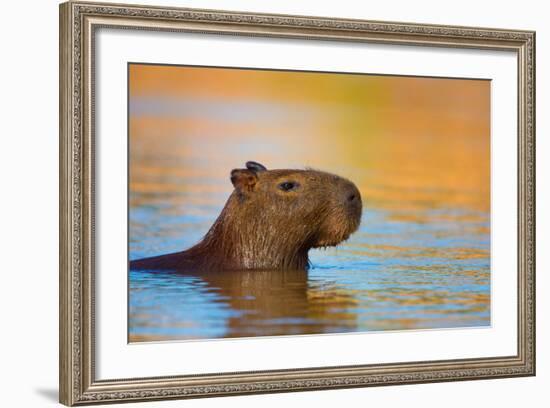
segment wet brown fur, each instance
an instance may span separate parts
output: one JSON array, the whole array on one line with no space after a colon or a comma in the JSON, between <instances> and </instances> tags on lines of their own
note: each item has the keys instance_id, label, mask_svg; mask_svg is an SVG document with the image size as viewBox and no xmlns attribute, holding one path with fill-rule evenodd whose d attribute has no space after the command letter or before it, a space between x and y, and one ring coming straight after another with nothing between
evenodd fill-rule
<instances>
[{"instance_id":1,"label":"wet brown fur","mask_svg":"<svg viewBox=\"0 0 550 408\"><path fill-rule=\"evenodd\" d=\"M231 172L231 180L235 188L219 216L201 242L185 251L132 261L129 266L133 269L168 269L192 271L209 270L263 269L308 269L308 251L312 248L334 246L347 239L359 226L362 206L359 192L353 183L336 175L316 170L268 170L253 162L249 162L246 169L236 169ZM286 182L298 183L298 187L290 191L285 191L279 186Z\"/></svg>"}]
</instances>

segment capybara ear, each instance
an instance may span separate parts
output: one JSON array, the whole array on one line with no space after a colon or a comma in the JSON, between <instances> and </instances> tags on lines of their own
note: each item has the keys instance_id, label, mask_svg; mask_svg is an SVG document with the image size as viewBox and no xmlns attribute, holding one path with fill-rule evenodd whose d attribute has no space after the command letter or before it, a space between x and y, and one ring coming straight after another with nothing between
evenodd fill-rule
<instances>
[{"instance_id":1,"label":"capybara ear","mask_svg":"<svg viewBox=\"0 0 550 408\"><path fill-rule=\"evenodd\" d=\"M242 192L249 192L253 191L255 185L258 180L257 175L253 171L246 169L235 169L231 171L231 181L237 191Z\"/></svg>"},{"instance_id":2,"label":"capybara ear","mask_svg":"<svg viewBox=\"0 0 550 408\"><path fill-rule=\"evenodd\" d=\"M252 171L256 173L258 172L267 171L267 168L263 165L257 162L253 161L247 161L246 164L247 169Z\"/></svg>"}]
</instances>

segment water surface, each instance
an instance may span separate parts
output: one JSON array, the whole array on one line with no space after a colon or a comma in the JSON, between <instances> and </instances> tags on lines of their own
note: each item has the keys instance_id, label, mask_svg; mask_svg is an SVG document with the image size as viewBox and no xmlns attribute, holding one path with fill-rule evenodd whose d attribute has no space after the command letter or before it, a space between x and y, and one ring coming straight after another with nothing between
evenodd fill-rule
<instances>
[{"instance_id":1,"label":"water surface","mask_svg":"<svg viewBox=\"0 0 550 408\"><path fill-rule=\"evenodd\" d=\"M312 268L308 271L234 271L230 273L177 274L154 271L130 271L130 340L135 341L148 340L207 338L349 332L360 331L418 329L485 326L489 324L489 301L490 285L488 236L479 232L488 228L488 222L482 215L474 213L435 211L431 214L435 219L443 217L448 221L435 224L391 220L386 212L365 208L360 230L347 242L337 249L311 250ZM164 217L172 227L173 242L167 250L188 247L197 241L192 238L178 237L179 225L200 223L200 217ZM163 237L153 233L148 239L132 243L132 256L136 258L160 252L146 249L162 247ZM150 207L142 217L133 220L147 225L155 210Z\"/></svg>"},{"instance_id":2,"label":"water surface","mask_svg":"<svg viewBox=\"0 0 550 408\"><path fill-rule=\"evenodd\" d=\"M205 70L177 67L132 66L130 81L130 123L129 258L133 259L183 250L197 243L217 217L231 191L229 172L249 160L260 161L270 168L301 168L309 166L344 176L357 183L365 204L360 229L337 248L310 251L311 267L309 271L235 271L228 273L198 273L175 274L158 271L129 271L129 341L174 340L395 330L477 327L490 325L490 238L489 87L486 81L466 81L420 78L361 76L293 76L289 74L231 70Z\"/></svg>"}]
</instances>

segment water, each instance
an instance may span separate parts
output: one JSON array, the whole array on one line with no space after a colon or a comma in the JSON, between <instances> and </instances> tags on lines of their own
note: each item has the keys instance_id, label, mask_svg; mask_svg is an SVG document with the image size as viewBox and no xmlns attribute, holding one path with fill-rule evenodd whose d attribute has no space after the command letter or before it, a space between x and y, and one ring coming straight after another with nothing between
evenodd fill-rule
<instances>
[{"instance_id":1,"label":"water","mask_svg":"<svg viewBox=\"0 0 550 408\"><path fill-rule=\"evenodd\" d=\"M231 192L230 171L250 160L261 162L269 168L302 168L308 166L335 173L353 181L359 188L365 205L360 229L337 248L310 251L310 271L234 271L223 273L172 274L159 271L129 271L129 338L132 342L330 333L477 327L490 325L490 203L489 82L421 78L282 73L176 67L132 66L130 80L130 189L129 193L130 259L181 251L197 243L215 220Z\"/></svg>"},{"instance_id":2,"label":"water","mask_svg":"<svg viewBox=\"0 0 550 408\"><path fill-rule=\"evenodd\" d=\"M427 215L438 222L416 222L393 220L387 211L365 208L360 229L345 243L334 249L309 251L312 264L310 271L233 271L229 273L176 274L157 271L130 271L130 341L238 337L388 330L421 329L486 326L490 321L489 298L490 294L489 241L485 231L490 226L483 214L473 212L434 210ZM177 236L180 225L195 225L198 232L208 223L198 215L180 216L162 216L166 226L171 225L173 242L163 251L164 236L153 231L147 239L131 242L131 259L188 247L197 242L196 236ZM133 221L146 229L162 209L152 206L137 213Z\"/></svg>"}]
</instances>

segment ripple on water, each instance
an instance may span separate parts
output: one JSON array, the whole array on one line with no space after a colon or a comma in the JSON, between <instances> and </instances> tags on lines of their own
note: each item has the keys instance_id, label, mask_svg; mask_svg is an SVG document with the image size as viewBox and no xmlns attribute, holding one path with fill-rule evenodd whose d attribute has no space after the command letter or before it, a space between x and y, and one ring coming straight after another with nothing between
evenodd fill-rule
<instances>
[{"instance_id":1,"label":"ripple on water","mask_svg":"<svg viewBox=\"0 0 550 408\"><path fill-rule=\"evenodd\" d=\"M298 271L245 271L226 274L174 274L155 271L131 271L129 322L131 341L214 338L419 329L476 327L490 325L490 275L488 217L484 214L440 210L423 214L421 223L394 216L383 210L367 209L360 230L338 248L311 251L311 269L306 273ZM192 245L201 238L199 232L181 235L180 230L206 231L212 218L200 213L166 215L162 206L151 206L132 211L131 228L145 239L130 242L130 259L178 250ZM160 226L155 218L163 219Z\"/></svg>"}]
</instances>

